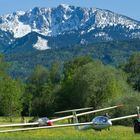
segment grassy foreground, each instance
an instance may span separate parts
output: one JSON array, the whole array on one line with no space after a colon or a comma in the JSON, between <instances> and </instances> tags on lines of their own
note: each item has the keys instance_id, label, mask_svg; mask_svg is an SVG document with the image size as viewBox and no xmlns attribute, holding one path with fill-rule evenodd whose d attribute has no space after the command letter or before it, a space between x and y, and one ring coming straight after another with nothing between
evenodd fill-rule
<instances>
[{"instance_id":1,"label":"grassy foreground","mask_svg":"<svg viewBox=\"0 0 140 140\"><path fill-rule=\"evenodd\" d=\"M106 130L99 132L93 130L83 131L77 131L72 128L63 128L59 129L43 130L39 130L24 132L5 133L1 133L0 136L0 140L140 140L140 134L134 134L133 129L132 127L114 126L112 127L111 127L110 131Z\"/></svg>"}]
</instances>

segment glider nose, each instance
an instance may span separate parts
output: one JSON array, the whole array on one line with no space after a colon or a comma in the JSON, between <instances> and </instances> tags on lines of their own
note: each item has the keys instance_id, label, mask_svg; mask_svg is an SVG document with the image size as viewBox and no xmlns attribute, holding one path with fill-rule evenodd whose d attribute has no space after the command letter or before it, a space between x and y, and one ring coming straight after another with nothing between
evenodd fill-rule
<instances>
[{"instance_id":1,"label":"glider nose","mask_svg":"<svg viewBox=\"0 0 140 140\"><path fill-rule=\"evenodd\" d=\"M111 120L108 120L109 127L110 126L112 126L112 124Z\"/></svg>"},{"instance_id":2,"label":"glider nose","mask_svg":"<svg viewBox=\"0 0 140 140\"><path fill-rule=\"evenodd\" d=\"M47 126L52 126L53 124L53 122L49 120L48 122L47 120Z\"/></svg>"}]
</instances>

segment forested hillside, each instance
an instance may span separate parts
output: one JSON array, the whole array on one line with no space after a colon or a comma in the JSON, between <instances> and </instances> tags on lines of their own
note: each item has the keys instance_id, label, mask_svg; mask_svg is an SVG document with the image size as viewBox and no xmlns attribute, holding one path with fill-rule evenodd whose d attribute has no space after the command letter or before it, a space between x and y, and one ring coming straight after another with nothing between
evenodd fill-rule
<instances>
[{"instance_id":1,"label":"forested hillside","mask_svg":"<svg viewBox=\"0 0 140 140\"><path fill-rule=\"evenodd\" d=\"M26 46L22 47L19 46L17 50L13 53L14 52L8 52L5 57L7 61L11 64L10 70L10 74L14 77L19 77L25 80L30 75L33 70L38 64L46 67L50 67L50 66L53 62L57 62L61 64L62 68L64 63L76 57L81 56L90 56L95 59L101 60L103 64L109 64L114 66L118 66L122 64L126 63L127 59L133 54L140 51L140 41L139 39L135 40L121 41L113 41L109 42L97 43L86 45L78 45L63 47L57 48L41 51L26 48ZM67 45L66 43L65 46Z\"/></svg>"}]
</instances>

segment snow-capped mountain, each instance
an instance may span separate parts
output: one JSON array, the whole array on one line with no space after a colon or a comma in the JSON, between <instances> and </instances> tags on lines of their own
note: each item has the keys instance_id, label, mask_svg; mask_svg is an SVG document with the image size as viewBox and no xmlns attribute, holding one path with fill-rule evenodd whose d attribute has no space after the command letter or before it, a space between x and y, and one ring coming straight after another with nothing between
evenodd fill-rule
<instances>
[{"instance_id":1,"label":"snow-capped mountain","mask_svg":"<svg viewBox=\"0 0 140 140\"><path fill-rule=\"evenodd\" d=\"M0 16L0 41L5 36L9 39L7 42L7 46L13 44L18 41L16 40L25 36L31 33L31 32L35 32L41 35L45 38L46 36L50 38L50 40L46 40L38 36L36 42L31 46L40 50L47 49L53 47L59 47L59 45L65 46L63 44L71 45L80 43L81 44L86 44L92 42L104 41L117 40L125 39L140 38L140 22L127 17L122 15L120 15L110 11L96 8L84 8L72 6L64 4L62 4L55 8L41 8L35 7L35 8L25 12L23 11L18 11L14 13L2 16ZM8 34L8 37L5 35ZM55 39L55 43L53 42Z\"/></svg>"}]
</instances>

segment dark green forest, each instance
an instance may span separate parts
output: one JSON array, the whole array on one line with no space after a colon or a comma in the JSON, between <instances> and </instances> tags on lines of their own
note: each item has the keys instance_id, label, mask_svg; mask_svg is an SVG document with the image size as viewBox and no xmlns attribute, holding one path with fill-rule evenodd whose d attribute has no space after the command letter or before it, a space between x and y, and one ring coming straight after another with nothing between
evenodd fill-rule
<instances>
[{"instance_id":1,"label":"dark green forest","mask_svg":"<svg viewBox=\"0 0 140 140\"><path fill-rule=\"evenodd\" d=\"M5 58L2 54L0 57L0 104L1 102L0 111L0 115L9 117L22 116L34 116L38 117L45 116L53 116L54 112L57 111L75 108L79 108L88 107L92 106L95 109L100 108L105 106L109 106L119 104L124 104L125 107L117 110L111 111L111 116L114 117L128 115L136 112L136 106L138 106L140 102L140 52L135 54L131 55L129 59L125 63L115 67L111 65L102 62L90 56L82 56L76 57L63 63L63 65L58 61L50 63L49 67L41 65L36 65L32 72L28 76L25 80L17 78L14 78L8 73L11 68L11 63L5 61Z\"/></svg>"},{"instance_id":2,"label":"dark green forest","mask_svg":"<svg viewBox=\"0 0 140 140\"><path fill-rule=\"evenodd\" d=\"M42 65L45 67L51 67L52 63L57 62L61 65L62 69L65 62L67 62L75 58L75 57L84 56L89 56L93 58L94 60L98 60L102 61L103 64L109 64L116 67L127 62L129 57L133 54L140 51L140 41L139 39L138 39L133 40L115 41L95 43L84 45L80 45L68 46L65 43L65 47L54 48L47 50L43 51L39 51L33 48L29 50L26 46L18 46L18 50L16 48L14 52L10 51L5 54L5 58L7 62L9 62L10 67L9 72L12 77L16 78L20 78L23 80L27 80L27 79L32 72L36 67L38 65Z\"/></svg>"}]
</instances>

